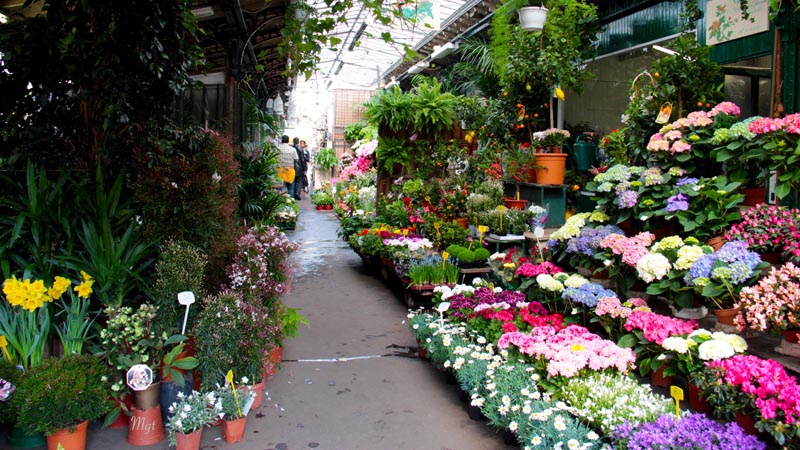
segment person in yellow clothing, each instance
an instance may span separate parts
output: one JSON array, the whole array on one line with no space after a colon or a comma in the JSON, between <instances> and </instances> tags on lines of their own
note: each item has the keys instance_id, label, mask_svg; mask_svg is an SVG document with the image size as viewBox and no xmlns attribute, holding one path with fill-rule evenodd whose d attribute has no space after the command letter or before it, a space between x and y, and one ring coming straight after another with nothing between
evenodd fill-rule
<instances>
[{"instance_id":1,"label":"person in yellow clothing","mask_svg":"<svg viewBox=\"0 0 800 450\"><path fill-rule=\"evenodd\" d=\"M278 146L280 153L280 158L277 167L277 172L279 177L284 183L286 190L290 196L294 197L294 192L292 192L292 186L295 179L295 163L299 158L296 149L289 144L289 136L284 134L281 138L281 142Z\"/></svg>"}]
</instances>

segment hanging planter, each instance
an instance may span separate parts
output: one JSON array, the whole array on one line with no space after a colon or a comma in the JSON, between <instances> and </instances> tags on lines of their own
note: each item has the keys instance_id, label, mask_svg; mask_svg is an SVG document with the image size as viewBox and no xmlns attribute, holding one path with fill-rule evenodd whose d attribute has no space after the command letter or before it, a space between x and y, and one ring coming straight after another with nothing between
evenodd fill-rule
<instances>
[{"instance_id":1,"label":"hanging planter","mask_svg":"<svg viewBox=\"0 0 800 450\"><path fill-rule=\"evenodd\" d=\"M547 17L548 9L542 6L529 6L520 8L518 12L521 27L527 31L541 31L543 28Z\"/></svg>"}]
</instances>

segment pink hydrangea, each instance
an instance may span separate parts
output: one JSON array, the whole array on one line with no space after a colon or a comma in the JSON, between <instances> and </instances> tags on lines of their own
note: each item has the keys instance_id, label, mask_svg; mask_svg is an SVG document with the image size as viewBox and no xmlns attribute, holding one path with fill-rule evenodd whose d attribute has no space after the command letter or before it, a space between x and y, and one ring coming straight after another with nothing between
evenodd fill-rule
<instances>
[{"instance_id":1,"label":"pink hydrangea","mask_svg":"<svg viewBox=\"0 0 800 450\"><path fill-rule=\"evenodd\" d=\"M670 146L669 141L662 139L654 139L656 135L654 135L649 141L647 146L647 150L652 152L663 151L668 151Z\"/></svg>"},{"instance_id":2,"label":"pink hydrangea","mask_svg":"<svg viewBox=\"0 0 800 450\"><path fill-rule=\"evenodd\" d=\"M708 114L709 117L713 117L720 113L722 113L733 116L739 116L741 111L739 107L734 103L726 101L720 103L713 108Z\"/></svg>"},{"instance_id":3,"label":"pink hydrangea","mask_svg":"<svg viewBox=\"0 0 800 450\"><path fill-rule=\"evenodd\" d=\"M691 144L688 143L682 140L678 140L673 143L671 148L670 150L673 154L678 153L683 153L690 150L692 148Z\"/></svg>"},{"instance_id":4,"label":"pink hydrangea","mask_svg":"<svg viewBox=\"0 0 800 450\"><path fill-rule=\"evenodd\" d=\"M524 263L516 270L515 275L531 278L537 277L538 275L545 274L554 274L564 271L560 268L551 262L547 261L539 264L533 264L528 262Z\"/></svg>"},{"instance_id":5,"label":"pink hydrangea","mask_svg":"<svg viewBox=\"0 0 800 450\"><path fill-rule=\"evenodd\" d=\"M695 320L688 321L662 315L648 311L638 310L633 310L629 316L624 326L627 331L639 330L643 331L645 339L658 345L662 344L663 340L671 336L683 335L687 335L699 327Z\"/></svg>"},{"instance_id":6,"label":"pink hydrangea","mask_svg":"<svg viewBox=\"0 0 800 450\"><path fill-rule=\"evenodd\" d=\"M758 135L760 134L764 134L781 130L783 127L783 121L778 118L775 119L762 117L750 123L749 127L749 131Z\"/></svg>"},{"instance_id":7,"label":"pink hydrangea","mask_svg":"<svg viewBox=\"0 0 800 450\"><path fill-rule=\"evenodd\" d=\"M651 245L655 238L654 234L647 232L642 232L630 238L620 234L610 234L604 238L600 245L603 248L610 249L616 255L621 255L623 263L635 268L639 260L649 252L647 248Z\"/></svg>"},{"instance_id":8,"label":"pink hydrangea","mask_svg":"<svg viewBox=\"0 0 800 450\"><path fill-rule=\"evenodd\" d=\"M690 122L692 126L697 127L704 127L712 124L714 122L705 111L695 111L688 114L687 118Z\"/></svg>"},{"instance_id":9,"label":"pink hydrangea","mask_svg":"<svg viewBox=\"0 0 800 450\"><path fill-rule=\"evenodd\" d=\"M664 139L671 141L674 141L682 138L683 137L683 133L679 130L672 130L667 132L663 135Z\"/></svg>"},{"instance_id":10,"label":"pink hydrangea","mask_svg":"<svg viewBox=\"0 0 800 450\"><path fill-rule=\"evenodd\" d=\"M517 347L522 354L531 356L545 363L548 377L561 376L569 378L579 374L581 370L587 369L597 371L608 369L615 369L622 373L626 373L634 367L636 357L633 350L620 348L614 343L604 339L579 325L571 325L559 330L550 326L537 327L528 334L516 332L506 333L501 336L498 343L498 348L505 349L513 345Z\"/></svg>"}]
</instances>

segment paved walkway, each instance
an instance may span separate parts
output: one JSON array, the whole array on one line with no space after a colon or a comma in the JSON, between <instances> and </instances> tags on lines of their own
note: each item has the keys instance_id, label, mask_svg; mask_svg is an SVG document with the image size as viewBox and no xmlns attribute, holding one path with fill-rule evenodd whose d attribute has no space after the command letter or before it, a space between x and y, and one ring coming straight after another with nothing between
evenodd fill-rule
<instances>
[{"instance_id":1,"label":"paved walkway","mask_svg":"<svg viewBox=\"0 0 800 450\"><path fill-rule=\"evenodd\" d=\"M301 325L299 336L285 343L283 367L268 382L263 406L249 416L244 442L228 445L221 437L221 427L205 428L201 449L280 450L317 449L342 450L479 450L508 449L485 423L469 420L457 386L448 385L427 361L416 358L414 339L408 330L405 305L378 279L366 273L360 258L336 237L338 222L332 212L314 211L306 193L297 229L286 233L302 244L295 260L298 265L291 293L285 300L289 306L300 308L311 324L309 329ZM148 447L133 447L125 441L127 430L101 429L96 422L90 426L87 449L92 450L121 449L166 449L167 441ZM4 439L0 439L0 449L8 448Z\"/></svg>"}]
</instances>

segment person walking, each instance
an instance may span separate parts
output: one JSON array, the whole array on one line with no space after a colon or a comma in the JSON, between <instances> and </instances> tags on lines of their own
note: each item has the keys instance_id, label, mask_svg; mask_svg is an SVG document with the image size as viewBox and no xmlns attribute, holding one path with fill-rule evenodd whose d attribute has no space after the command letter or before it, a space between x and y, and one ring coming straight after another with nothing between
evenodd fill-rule
<instances>
[{"instance_id":1,"label":"person walking","mask_svg":"<svg viewBox=\"0 0 800 450\"><path fill-rule=\"evenodd\" d=\"M289 144L289 136L284 134L281 138L281 142L278 146L280 153L280 158L277 167L277 172L280 179L284 182L284 186L290 196L294 197L294 188L293 188L296 176L295 169L295 163L298 159L297 151L293 146Z\"/></svg>"},{"instance_id":2,"label":"person walking","mask_svg":"<svg viewBox=\"0 0 800 450\"><path fill-rule=\"evenodd\" d=\"M297 159L294 166L295 172L295 179L292 188L293 194L295 199L298 200L302 199L301 195L305 178L305 173L307 169L307 162L305 161L304 154L301 147L299 138L295 137L293 140L294 147L297 155Z\"/></svg>"},{"instance_id":3,"label":"person walking","mask_svg":"<svg viewBox=\"0 0 800 450\"><path fill-rule=\"evenodd\" d=\"M306 141L302 140L301 139L300 144L306 165L305 176L303 180L304 185L302 190L307 193L309 192L309 179L308 174L309 164L311 160L310 153Z\"/></svg>"}]
</instances>

